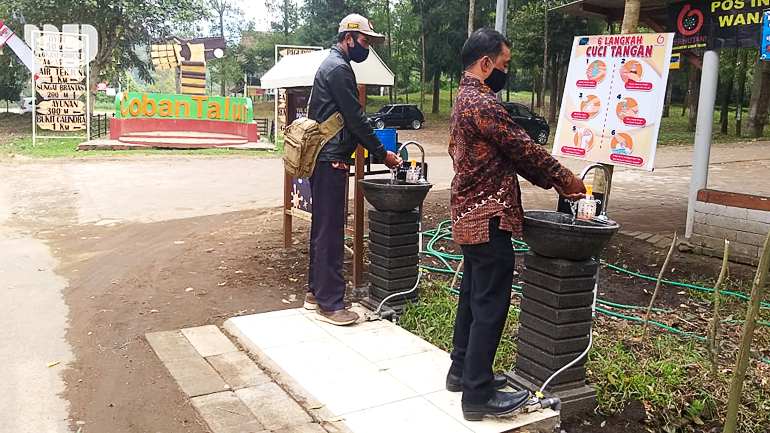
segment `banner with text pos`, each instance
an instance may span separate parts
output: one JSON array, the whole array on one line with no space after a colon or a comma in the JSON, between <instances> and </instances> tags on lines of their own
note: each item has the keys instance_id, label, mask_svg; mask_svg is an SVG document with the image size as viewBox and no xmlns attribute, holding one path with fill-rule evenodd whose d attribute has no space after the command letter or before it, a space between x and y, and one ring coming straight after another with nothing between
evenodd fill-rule
<instances>
[{"instance_id":1,"label":"banner with text pos","mask_svg":"<svg viewBox=\"0 0 770 433\"><path fill-rule=\"evenodd\" d=\"M554 155L648 170L652 170L666 91L674 33L648 34L588 36L577 36L574 41L554 143Z\"/></svg>"}]
</instances>

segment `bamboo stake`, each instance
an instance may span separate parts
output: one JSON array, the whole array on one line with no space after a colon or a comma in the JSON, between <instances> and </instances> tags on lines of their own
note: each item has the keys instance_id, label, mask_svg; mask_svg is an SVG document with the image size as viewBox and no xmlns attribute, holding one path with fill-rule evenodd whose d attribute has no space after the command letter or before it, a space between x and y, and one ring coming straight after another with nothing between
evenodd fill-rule
<instances>
[{"instance_id":1,"label":"bamboo stake","mask_svg":"<svg viewBox=\"0 0 770 433\"><path fill-rule=\"evenodd\" d=\"M720 348L721 339L720 316L719 310L720 306L719 290L725 279L727 272L729 255L730 243L727 239L725 242L722 265L719 276L714 288L714 311L713 320L708 330L708 341L707 348L712 364L712 372L716 375L718 367L718 359Z\"/></svg>"},{"instance_id":2,"label":"bamboo stake","mask_svg":"<svg viewBox=\"0 0 770 433\"><path fill-rule=\"evenodd\" d=\"M464 256L461 260L455 273L452 281L450 287L450 289L454 290L454 287L460 272L463 267L464 263Z\"/></svg>"},{"instance_id":3,"label":"bamboo stake","mask_svg":"<svg viewBox=\"0 0 770 433\"><path fill-rule=\"evenodd\" d=\"M662 279L671 257L678 240L676 232L674 232L672 243L670 247L667 255L663 265L661 268L656 284L656 286L649 305L645 316L645 320L643 329L642 334L642 339L646 334L646 333L652 308L660 288Z\"/></svg>"},{"instance_id":4,"label":"bamboo stake","mask_svg":"<svg viewBox=\"0 0 770 433\"><path fill-rule=\"evenodd\" d=\"M734 433L737 421L742 391L749 359L752 342L756 325L756 321L761 301L764 296L764 290L767 278L770 256L770 231L765 239L759 264L753 284L751 297L744 324L736 366L731 383L729 399L723 433Z\"/></svg>"}]
</instances>

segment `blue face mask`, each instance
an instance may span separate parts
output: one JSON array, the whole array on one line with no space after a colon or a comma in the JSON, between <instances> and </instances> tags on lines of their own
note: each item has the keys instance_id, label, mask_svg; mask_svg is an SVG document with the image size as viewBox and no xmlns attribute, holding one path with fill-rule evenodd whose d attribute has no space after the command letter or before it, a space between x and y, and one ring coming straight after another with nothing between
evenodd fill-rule
<instances>
[{"instance_id":1,"label":"blue face mask","mask_svg":"<svg viewBox=\"0 0 770 433\"><path fill-rule=\"evenodd\" d=\"M368 57L370 49L364 48L358 41L356 35L353 38L354 43L354 47L348 47L348 51L351 61L358 63L365 61Z\"/></svg>"}]
</instances>

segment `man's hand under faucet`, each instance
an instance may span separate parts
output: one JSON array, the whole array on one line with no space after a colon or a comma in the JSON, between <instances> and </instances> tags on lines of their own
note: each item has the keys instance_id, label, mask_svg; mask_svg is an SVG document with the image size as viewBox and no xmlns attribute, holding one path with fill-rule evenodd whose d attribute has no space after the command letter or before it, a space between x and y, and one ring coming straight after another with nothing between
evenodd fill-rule
<instances>
[{"instance_id":1,"label":"man's hand under faucet","mask_svg":"<svg viewBox=\"0 0 770 433\"><path fill-rule=\"evenodd\" d=\"M586 188L582 180L579 176L575 175L572 180L572 181L567 187L563 188L558 186L554 186L554 188L562 198L568 199L573 201L581 199L585 197Z\"/></svg>"},{"instance_id":2,"label":"man's hand under faucet","mask_svg":"<svg viewBox=\"0 0 770 433\"><path fill-rule=\"evenodd\" d=\"M403 162L402 158L391 151L388 151L384 161L384 163L387 167L392 169L401 166Z\"/></svg>"}]
</instances>

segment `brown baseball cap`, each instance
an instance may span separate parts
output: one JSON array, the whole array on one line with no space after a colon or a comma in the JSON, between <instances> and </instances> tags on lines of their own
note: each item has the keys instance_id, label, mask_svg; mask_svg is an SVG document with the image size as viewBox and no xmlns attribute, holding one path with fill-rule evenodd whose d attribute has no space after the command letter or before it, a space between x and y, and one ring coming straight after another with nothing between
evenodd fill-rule
<instances>
[{"instance_id":1,"label":"brown baseball cap","mask_svg":"<svg viewBox=\"0 0 770 433\"><path fill-rule=\"evenodd\" d=\"M350 14L343 19L340 24L338 33L354 31L362 33L371 37L373 43L383 43L385 40L385 36L375 32L371 23L368 19L358 14Z\"/></svg>"}]
</instances>

